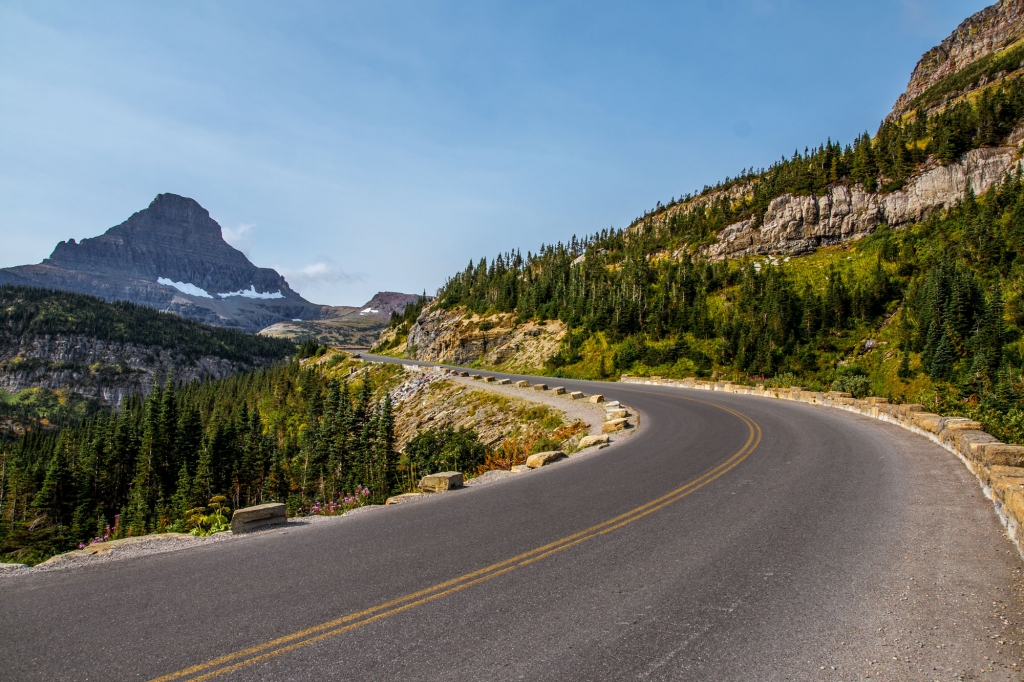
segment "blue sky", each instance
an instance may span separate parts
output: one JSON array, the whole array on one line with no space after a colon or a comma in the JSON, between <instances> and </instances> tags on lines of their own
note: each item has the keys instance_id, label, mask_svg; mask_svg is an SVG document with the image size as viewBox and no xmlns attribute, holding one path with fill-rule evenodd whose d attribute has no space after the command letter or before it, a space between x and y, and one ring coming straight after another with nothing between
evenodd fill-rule
<instances>
[{"instance_id":1,"label":"blue sky","mask_svg":"<svg viewBox=\"0 0 1024 682\"><path fill-rule=\"evenodd\" d=\"M0 267L41 261L59 240L95 236L143 208L161 191L182 194L198 200L257 265L276 268L312 302L357 305L379 290L433 291L471 259L515 248L524 250L628 222L655 204L831 138L846 141L877 126L904 88L918 57L988 2L940 0L619 2L259 2L32 2L0 3Z\"/></svg>"}]
</instances>

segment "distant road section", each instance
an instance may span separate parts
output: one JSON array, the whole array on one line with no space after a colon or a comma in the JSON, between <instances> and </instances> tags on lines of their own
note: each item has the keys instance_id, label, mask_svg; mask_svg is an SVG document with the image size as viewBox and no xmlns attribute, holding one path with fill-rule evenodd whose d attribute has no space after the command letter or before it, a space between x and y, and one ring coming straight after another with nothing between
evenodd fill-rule
<instances>
[{"instance_id":1,"label":"distant road section","mask_svg":"<svg viewBox=\"0 0 1024 682\"><path fill-rule=\"evenodd\" d=\"M322 523L261 532L240 540L65 572L37 573L0 579L0 678L15 680L802 680L1019 680L1023 677L1021 562L972 476L948 453L923 438L876 420L805 404L668 388L558 380L556 384L621 401L641 411L645 428L618 447L485 485Z\"/></svg>"}]
</instances>

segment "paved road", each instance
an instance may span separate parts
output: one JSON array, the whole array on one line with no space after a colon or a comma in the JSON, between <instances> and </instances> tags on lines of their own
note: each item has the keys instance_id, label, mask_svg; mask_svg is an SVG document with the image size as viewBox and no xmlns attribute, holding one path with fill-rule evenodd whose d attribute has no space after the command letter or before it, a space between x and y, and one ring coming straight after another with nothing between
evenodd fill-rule
<instances>
[{"instance_id":1,"label":"paved road","mask_svg":"<svg viewBox=\"0 0 1024 682\"><path fill-rule=\"evenodd\" d=\"M961 465L941 449L898 428L847 413L803 404L666 388L559 381L568 387L620 400L640 410L646 427L620 446L485 486L319 524L255 534L245 539L71 571L33 574L0 580L0 680L627 680L1022 680L1020 558L1003 536L989 504Z\"/></svg>"}]
</instances>

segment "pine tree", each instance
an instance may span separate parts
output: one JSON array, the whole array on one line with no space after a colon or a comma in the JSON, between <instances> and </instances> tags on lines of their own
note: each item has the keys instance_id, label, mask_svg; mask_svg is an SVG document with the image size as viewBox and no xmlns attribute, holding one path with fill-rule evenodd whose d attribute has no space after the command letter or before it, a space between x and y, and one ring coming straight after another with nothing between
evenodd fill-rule
<instances>
[{"instance_id":1,"label":"pine tree","mask_svg":"<svg viewBox=\"0 0 1024 682\"><path fill-rule=\"evenodd\" d=\"M930 376L934 379L941 380L945 380L949 379L953 369L954 357L953 347L949 337L949 333L942 333L931 361L930 372Z\"/></svg>"}]
</instances>

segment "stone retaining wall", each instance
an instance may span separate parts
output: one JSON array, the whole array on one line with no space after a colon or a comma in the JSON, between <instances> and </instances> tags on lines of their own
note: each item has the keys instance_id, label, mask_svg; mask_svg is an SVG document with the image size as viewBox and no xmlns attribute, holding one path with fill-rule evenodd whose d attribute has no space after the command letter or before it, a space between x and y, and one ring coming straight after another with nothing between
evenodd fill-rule
<instances>
[{"instance_id":1,"label":"stone retaining wall","mask_svg":"<svg viewBox=\"0 0 1024 682\"><path fill-rule=\"evenodd\" d=\"M891 423L930 439L958 457L976 477L986 496L993 502L996 512L1006 529L1009 537L1024 558L1024 446L1003 444L981 429L981 424L969 419L944 416L927 412L920 404L889 404L887 399L875 397L855 399L849 393L808 391L800 387L776 388L754 387L725 382L715 382L692 379L675 380L656 377L634 377L624 374L620 380L624 383L663 386L714 391L795 401L841 409Z\"/></svg>"}]
</instances>

